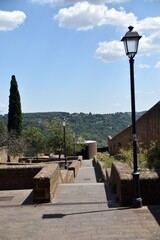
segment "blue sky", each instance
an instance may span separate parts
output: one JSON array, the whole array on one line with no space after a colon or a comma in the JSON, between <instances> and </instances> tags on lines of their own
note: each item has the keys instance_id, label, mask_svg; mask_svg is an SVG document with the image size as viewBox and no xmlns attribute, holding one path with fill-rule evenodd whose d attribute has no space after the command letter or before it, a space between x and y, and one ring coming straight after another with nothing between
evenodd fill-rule
<instances>
[{"instance_id":1,"label":"blue sky","mask_svg":"<svg viewBox=\"0 0 160 240\"><path fill-rule=\"evenodd\" d=\"M4 114L8 112L9 93L11 76L15 75L17 80L21 97L22 112L49 112L54 111L94 113L103 113L126 112L130 112L130 92L129 61L125 54L121 38L128 30L128 26L134 26L134 30L138 32L142 37L140 41L138 53L135 58L135 80L136 102L136 111L142 111L147 110L159 101L160 89L160 0L91 0L87 1L65 0L0 0L0 113Z\"/></svg>"}]
</instances>

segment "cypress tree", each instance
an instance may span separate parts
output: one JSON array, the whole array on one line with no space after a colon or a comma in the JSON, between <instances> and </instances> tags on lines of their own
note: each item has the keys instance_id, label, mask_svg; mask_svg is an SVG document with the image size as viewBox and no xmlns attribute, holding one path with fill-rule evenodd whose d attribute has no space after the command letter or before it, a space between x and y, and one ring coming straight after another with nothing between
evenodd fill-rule
<instances>
[{"instance_id":1,"label":"cypress tree","mask_svg":"<svg viewBox=\"0 0 160 240\"><path fill-rule=\"evenodd\" d=\"M10 90L9 103L8 120L8 131L9 133L13 132L17 135L20 136L22 129L22 118L21 105L20 96L18 88L18 85L16 79L14 75L13 74L11 79L10 86Z\"/></svg>"}]
</instances>

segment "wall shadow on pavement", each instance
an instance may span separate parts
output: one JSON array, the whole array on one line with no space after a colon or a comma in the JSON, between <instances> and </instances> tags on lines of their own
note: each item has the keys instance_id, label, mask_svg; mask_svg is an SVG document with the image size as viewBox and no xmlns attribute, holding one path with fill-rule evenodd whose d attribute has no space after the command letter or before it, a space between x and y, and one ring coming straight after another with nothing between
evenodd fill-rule
<instances>
[{"instance_id":1,"label":"wall shadow on pavement","mask_svg":"<svg viewBox=\"0 0 160 240\"><path fill-rule=\"evenodd\" d=\"M113 189L110 183L106 180L105 181L102 179L101 172L94 166L94 162L93 160L93 165L95 173L95 175L97 183L104 183L105 192L106 196L106 200L108 201L108 207L111 208L118 207L120 206L116 194Z\"/></svg>"},{"instance_id":2,"label":"wall shadow on pavement","mask_svg":"<svg viewBox=\"0 0 160 240\"><path fill-rule=\"evenodd\" d=\"M148 209L151 213L159 225L160 225L160 205L156 206L148 206Z\"/></svg>"},{"instance_id":3,"label":"wall shadow on pavement","mask_svg":"<svg viewBox=\"0 0 160 240\"><path fill-rule=\"evenodd\" d=\"M42 219L47 219L62 218L68 216L79 215L86 214L101 213L107 212L110 211L122 211L130 208L126 207L120 207L122 208L115 209L111 209L97 210L85 211L81 212L69 213L64 214L62 213L44 214L42 215Z\"/></svg>"},{"instance_id":4,"label":"wall shadow on pavement","mask_svg":"<svg viewBox=\"0 0 160 240\"><path fill-rule=\"evenodd\" d=\"M22 205L29 205L33 204L33 191L32 191L23 202Z\"/></svg>"},{"instance_id":5,"label":"wall shadow on pavement","mask_svg":"<svg viewBox=\"0 0 160 240\"><path fill-rule=\"evenodd\" d=\"M110 183L108 182L104 182L104 185L106 196L108 203L108 207L111 208L115 208L120 207L120 204L117 198L116 194L113 189Z\"/></svg>"}]
</instances>

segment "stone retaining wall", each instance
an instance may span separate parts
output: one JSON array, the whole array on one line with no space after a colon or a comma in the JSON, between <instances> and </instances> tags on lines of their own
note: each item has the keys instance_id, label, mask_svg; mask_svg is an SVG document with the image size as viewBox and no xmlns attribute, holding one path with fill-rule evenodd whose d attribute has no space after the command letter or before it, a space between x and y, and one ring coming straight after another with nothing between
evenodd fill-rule
<instances>
[{"instance_id":1,"label":"stone retaining wall","mask_svg":"<svg viewBox=\"0 0 160 240\"><path fill-rule=\"evenodd\" d=\"M81 164L80 161L74 160L73 160L71 164L70 164L68 168L69 172L71 169L74 173L74 179L76 177Z\"/></svg>"},{"instance_id":2,"label":"stone retaining wall","mask_svg":"<svg viewBox=\"0 0 160 240\"><path fill-rule=\"evenodd\" d=\"M112 164L110 179L110 183L116 188L117 199L118 198L121 205L122 206L128 206L132 205L132 169L126 164L121 162L117 162ZM157 173L149 171L145 171L140 173L140 189L142 201L143 205L159 205L160 203L160 179Z\"/></svg>"},{"instance_id":3,"label":"stone retaining wall","mask_svg":"<svg viewBox=\"0 0 160 240\"><path fill-rule=\"evenodd\" d=\"M51 165L46 165L33 179L33 196L34 202L39 203L50 202L55 193L56 190L58 186L62 181L62 177L60 171L59 165L57 164L49 164Z\"/></svg>"},{"instance_id":4,"label":"stone retaining wall","mask_svg":"<svg viewBox=\"0 0 160 240\"><path fill-rule=\"evenodd\" d=\"M73 183L79 169L81 161L75 159L68 170L60 170L59 164L47 164L43 163L39 164L16 164L12 163L6 164L0 164L0 190L6 190L27 189L33 189L33 198L34 202L39 203L46 202L50 202L55 193L57 188L60 183Z\"/></svg>"},{"instance_id":5,"label":"stone retaining wall","mask_svg":"<svg viewBox=\"0 0 160 240\"><path fill-rule=\"evenodd\" d=\"M95 169L96 173L97 176L98 174L98 179L99 177L98 181L106 181L106 172L105 167L103 162L98 160L95 158L93 160L93 165Z\"/></svg>"},{"instance_id":6,"label":"stone retaining wall","mask_svg":"<svg viewBox=\"0 0 160 240\"><path fill-rule=\"evenodd\" d=\"M42 169L44 165L0 165L0 190L7 190L26 189L32 189L33 187L33 179L36 174Z\"/></svg>"}]
</instances>

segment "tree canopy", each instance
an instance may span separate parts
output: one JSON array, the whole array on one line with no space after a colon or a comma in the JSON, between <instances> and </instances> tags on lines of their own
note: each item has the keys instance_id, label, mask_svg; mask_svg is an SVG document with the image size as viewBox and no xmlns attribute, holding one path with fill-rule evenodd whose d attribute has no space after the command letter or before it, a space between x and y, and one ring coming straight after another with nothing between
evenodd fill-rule
<instances>
[{"instance_id":1,"label":"tree canopy","mask_svg":"<svg viewBox=\"0 0 160 240\"><path fill-rule=\"evenodd\" d=\"M11 79L10 86L10 90L9 103L8 120L8 132L14 131L18 136L21 134L22 128L22 120L21 103L20 96L18 88L18 85L16 79L14 75L13 74Z\"/></svg>"}]
</instances>

